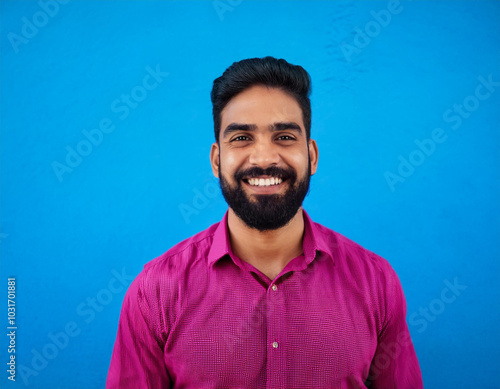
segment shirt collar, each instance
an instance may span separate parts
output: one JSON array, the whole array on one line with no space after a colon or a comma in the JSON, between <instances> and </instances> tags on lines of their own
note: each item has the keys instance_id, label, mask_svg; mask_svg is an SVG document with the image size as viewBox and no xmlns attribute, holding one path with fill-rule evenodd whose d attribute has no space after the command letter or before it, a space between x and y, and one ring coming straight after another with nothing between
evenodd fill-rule
<instances>
[{"instance_id":1,"label":"shirt collar","mask_svg":"<svg viewBox=\"0 0 500 389\"><path fill-rule=\"evenodd\" d=\"M305 229L303 243L303 250L306 263L308 264L312 262L316 255L316 250L327 254L334 263L334 257L328 243L325 238L325 234L321 230L321 226L313 222L305 210L303 210L304 224ZM228 214L228 210L214 232L212 244L208 256L208 264L210 267L226 255L233 256L229 240L229 235L227 222Z\"/></svg>"}]
</instances>

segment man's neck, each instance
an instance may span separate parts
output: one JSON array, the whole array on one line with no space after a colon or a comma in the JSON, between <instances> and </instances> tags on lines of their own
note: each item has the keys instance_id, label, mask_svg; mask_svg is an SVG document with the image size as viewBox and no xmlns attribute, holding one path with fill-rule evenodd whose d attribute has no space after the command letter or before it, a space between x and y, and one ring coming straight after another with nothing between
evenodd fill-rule
<instances>
[{"instance_id":1,"label":"man's neck","mask_svg":"<svg viewBox=\"0 0 500 389\"><path fill-rule=\"evenodd\" d=\"M271 279L274 279L289 262L294 258L302 254L302 246L304 231L304 224L302 206L289 223L285 226L275 230L266 231L262 232L249 227L229 207L228 218L228 227L231 247L234 254L244 261L252 265L265 274Z\"/></svg>"}]
</instances>

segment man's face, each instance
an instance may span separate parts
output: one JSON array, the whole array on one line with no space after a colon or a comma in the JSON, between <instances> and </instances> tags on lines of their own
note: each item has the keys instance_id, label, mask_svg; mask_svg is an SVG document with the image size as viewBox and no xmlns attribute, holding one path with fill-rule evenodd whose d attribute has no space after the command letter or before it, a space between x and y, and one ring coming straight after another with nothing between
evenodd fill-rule
<instances>
[{"instance_id":1,"label":"man's face","mask_svg":"<svg viewBox=\"0 0 500 389\"><path fill-rule=\"evenodd\" d=\"M316 172L318 152L315 141L307 140L300 106L294 98L279 89L260 86L254 86L242 92L229 101L221 113L221 121L220 144L213 143L211 153L212 167L215 175L219 178L222 192L229 206L249 227L262 231L277 229L287 224L298 211L308 191L310 176Z\"/></svg>"}]
</instances>

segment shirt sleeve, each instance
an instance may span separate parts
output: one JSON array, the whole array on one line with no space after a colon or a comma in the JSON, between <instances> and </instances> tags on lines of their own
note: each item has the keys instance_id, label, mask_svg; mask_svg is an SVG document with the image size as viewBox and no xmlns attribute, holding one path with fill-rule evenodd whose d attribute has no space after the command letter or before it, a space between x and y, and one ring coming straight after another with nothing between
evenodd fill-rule
<instances>
[{"instance_id":1,"label":"shirt sleeve","mask_svg":"<svg viewBox=\"0 0 500 389\"><path fill-rule=\"evenodd\" d=\"M159 338L155 333L155 326L151 322L155 318L149 313L156 311L149 306L142 287L140 275L133 282L126 293L120 316L117 336L112 355L106 383L106 389L125 389L130 388L153 389L164 389L172 387L165 364L163 351Z\"/></svg>"},{"instance_id":2,"label":"shirt sleeve","mask_svg":"<svg viewBox=\"0 0 500 389\"><path fill-rule=\"evenodd\" d=\"M369 388L380 389L423 389L422 375L406 321L406 303L403 291L399 280L392 267L386 278L386 291L385 295L386 303L386 311L384 324L378 336L378 343L374 357L371 364L368 382L371 384Z\"/></svg>"}]
</instances>

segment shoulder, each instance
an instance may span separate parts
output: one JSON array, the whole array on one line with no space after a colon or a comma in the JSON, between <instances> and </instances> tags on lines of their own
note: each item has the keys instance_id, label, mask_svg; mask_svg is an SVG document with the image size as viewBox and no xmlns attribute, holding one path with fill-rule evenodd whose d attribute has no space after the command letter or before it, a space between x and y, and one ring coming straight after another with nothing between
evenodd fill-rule
<instances>
[{"instance_id":1,"label":"shoulder","mask_svg":"<svg viewBox=\"0 0 500 389\"><path fill-rule=\"evenodd\" d=\"M357 287L368 290L382 292L382 294L392 294L396 290L401 289L399 278L389 261L336 231L317 223L314 223L320 245L328 251L334 261L336 270L346 282L350 282L355 283Z\"/></svg>"},{"instance_id":2,"label":"shoulder","mask_svg":"<svg viewBox=\"0 0 500 389\"><path fill-rule=\"evenodd\" d=\"M389 262L384 258L343 235L319 223L312 222L316 233L315 235L320 247L324 247L332 256L336 264L342 266L348 265L366 268L369 267L376 271L384 273L393 273L394 271Z\"/></svg>"},{"instance_id":3,"label":"shoulder","mask_svg":"<svg viewBox=\"0 0 500 389\"><path fill-rule=\"evenodd\" d=\"M149 289L153 288L159 284L165 284L174 281L178 281L181 277L185 277L189 268L205 268L208 254L210 250L214 234L219 224L218 222L208 228L176 244L164 253L145 264L143 269L138 275L135 281L138 287L144 289Z\"/></svg>"},{"instance_id":4,"label":"shoulder","mask_svg":"<svg viewBox=\"0 0 500 389\"><path fill-rule=\"evenodd\" d=\"M161 312L161 307L168 306L174 309L182 300L183 286L188 279L192 282L198 280L203 280L207 268L206 264L207 256L213 240L214 233L219 223L216 223L208 228L178 243L163 254L145 264L144 268L136 277L126 292L125 303L131 306L136 305L140 307L141 312ZM175 317L175 309L168 314Z\"/></svg>"},{"instance_id":5,"label":"shoulder","mask_svg":"<svg viewBox=\"0 0 500 389\"><path fill-rule=\"evenodd\" d=\"M388 260L364 247L343 235L319 224L315 223L317 230L330 251L334 262L335 272L344 290L356 291L356 295L362 297L363 304L367 304L378 312L377 316L380 327L391 317L398 312L405 312L406 308L402 287L398 276Z\"/></svg>"},{"instance_id":6,"label":"shoulder","mask_svg":"<svg viewBox=\"0 0 500 389\"><path fill-rule=\"evenodd\" d=\"M178 243L161 255L147 263L144 267L144 271L148 271L153 268L157 270L166 266L167 268L188 266L193 264L194 262L205 259L210 249L215 231L220 223L216 223L208 228Z\"/></svg>"}]
</instances>

